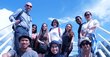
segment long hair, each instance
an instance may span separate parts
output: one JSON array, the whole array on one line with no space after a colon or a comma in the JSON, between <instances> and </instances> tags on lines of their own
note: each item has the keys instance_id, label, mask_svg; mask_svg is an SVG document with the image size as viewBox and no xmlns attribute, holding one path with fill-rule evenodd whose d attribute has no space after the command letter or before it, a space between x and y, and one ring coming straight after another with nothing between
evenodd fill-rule
<instances>
[{"instance_id":1,"label":"long hair","mask_svg":"<svg viewBox=\"0 0 110 57\"><path fill-rule=\"evenodd\" d=\"M64 35L68 32L70 40L72 40L73 35L74 37L74 32L72 30L72 25L70 23L68 24L66 25L65 30L63 34ZM70 25L71 26L71 30L70 28L69 33L66 28L67 28L68 25Z\"/></svg>"},{"instance_id":2,"label":"long hair","mask_svg":"<svg viewBox=\"0 0 110 57\"><path fill-rule=\"evenodd\" d=\"M41 36L45 36L46 38L50 37L48 35L48 27L44 32L43 28L43 25L46 24L47 27L47 24L46 23L43 23L40 30L39 37L40 39Z\"/></svg>"}]
</instances>

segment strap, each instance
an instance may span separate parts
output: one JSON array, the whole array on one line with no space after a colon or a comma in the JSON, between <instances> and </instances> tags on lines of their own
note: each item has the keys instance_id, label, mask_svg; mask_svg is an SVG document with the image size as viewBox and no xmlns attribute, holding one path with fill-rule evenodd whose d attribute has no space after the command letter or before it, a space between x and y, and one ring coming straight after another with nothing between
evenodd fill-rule
<instances>
[{"instance_id":1,"label":"strap","mask_svg":"<svg viewBox=\"0 0 110 57\"><path fill-rule=\"evenodd\" d=\"M61 36L60 32L60 28L58 28L59 37L60 36Z\"/></svg>"},{"instance_id":2,"label":"strap","mask_svg":"<svg viewBox=\"0 0 110 57\"><path fill-rule=\"evenodd\" d=\"M16 21L21 15L24 11L23 9L15 18Z\"/></svg>"}]
</instances>

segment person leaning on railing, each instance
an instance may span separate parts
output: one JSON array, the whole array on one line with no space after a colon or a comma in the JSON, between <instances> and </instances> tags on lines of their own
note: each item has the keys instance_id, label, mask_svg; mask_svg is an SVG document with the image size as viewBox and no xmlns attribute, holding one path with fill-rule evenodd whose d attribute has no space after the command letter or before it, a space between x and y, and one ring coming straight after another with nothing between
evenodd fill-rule
<instances>
[{"instance_id":1,"label":"person leaning on railing","mask_svg":"<svg viewBox=\"0 0 110 57\"><path fill-rule=\"evenodd\" d=\"M19 9L9 17L9 18L11 22L15 22L15 24L13 26L13 30L15 31L14 36L15 40L14 41L14 46L15 44L14 48L16 51L19 47L19 43L18 38L22 35L27 35L31 36L32 32L32 20L29 14L29 12L32 8L32 3L28 2L27 2L24 7L26 8L24 10L20 8L21 9Z\"/></svg>"}]
</instances>

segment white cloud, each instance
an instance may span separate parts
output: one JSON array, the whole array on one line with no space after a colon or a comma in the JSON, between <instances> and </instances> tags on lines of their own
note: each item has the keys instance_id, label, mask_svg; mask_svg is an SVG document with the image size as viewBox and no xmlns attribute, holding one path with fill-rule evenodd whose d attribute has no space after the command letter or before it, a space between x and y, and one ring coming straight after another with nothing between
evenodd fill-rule
<instances>
[{"instance_id":1,"label":"white cloud","mask_svg":"<svg viewBox=\"0 0 110 57\"><path fill-rule=\"evenodd\" d=\"M47 18L52 21L53 19L57 19L58 20L60 24L64 24L70 22L74 22L75 19L71 17L67 17L59 18L55 18L49 17L51 18Z\"/></svg>"},{"instance_id":2,"label":"white cloud","mask_svg":"<svg viewBox=\"0 0 110 57\"><path fill-rule=\"evenodd\" d=\"M85 10L89 10L93 12L92 13L98 17L101 22L101 25L103 25L107 22L110 22L110 0L99 0L94 6L88 9Z\"/></svg>"},{"instance_id":3,"label":"white cloud","mask_svg":"<svg viewBox=\"0 0 110 57\"><path fill-rule=\"evenodd\" d=\"M13 12L4 8L2 9L0 9L0 21L1 19L0 24L0 29L1 29L10 24L12 23L9 21L9 17ZM10 29L7 30L6 28L5 31L6 32L8 32ZM3 31L4 33L4 30L2 30ZM1 34L1 30L0 32Z\"/></svg>"}]
</instances>

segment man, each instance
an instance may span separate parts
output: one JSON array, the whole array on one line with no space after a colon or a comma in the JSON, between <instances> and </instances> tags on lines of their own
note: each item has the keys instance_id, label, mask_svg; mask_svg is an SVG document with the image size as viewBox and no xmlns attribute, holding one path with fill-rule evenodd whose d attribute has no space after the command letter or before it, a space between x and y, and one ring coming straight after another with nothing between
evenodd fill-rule
<instances>
[{"instance_id":1,"label":"man","mask_svg":"<svg viewBox=\"0 0 110 57\"><path fill-rule=\"evenodd\" d=\"M96 42L97 42L95 36L94 32L97 27L99 26L99 22L96 20L92 18L92 15L90 11L86 11L84 15L84 17L85 17L87 21L86 24L85 23L82 27L82 31L85 32L81 34L84 34L85 33L84 37L89 37L91 39L92 43L93 47L92 45L92 50L95 55L95 51L97 51Z\"/></svg>"},{"instance_id":2,"label":"man","mask_svg":"<svg viewBox=\"0 0 110 57\"><path fill-rule=\"evenodd\" d=\"M79 46L80 44L81 52L78 57L95 57L94 53L93 55L91 51L92 44L91 40L87 37L83 38L81 38L80 41Z\"/></svg>"},{"instance_id":3,"label":"man","mask_svg":"<svg viewBox=\"0 0 110 57\"><path fill-rule=\"evenodd\" d=\"M85 23L82 22L82 18L80 16L76 16L75 19L76 23L79 25L78 32L78 53L80 53L79 40L80 42L81 36L81 31L82 25Z\"/></svg>"},{"instance_id":4,"label":"man","mask_svg":"<svg viewBox=\"0 0 110 57\"><path fill-rule=\"evenodd\" d=\"M38 54L29 47L31 40L32 39L28 36L22 35L24 36L20 36L19 39L20 48L16 51L17 50L11 50L7 53L3 54L3 56L1 57L38 57Z\"/></svg>"},{"instance_id":5,"label":"man","mask_svg":"<svg viewBox=\"0 0 110 57\"><path fill-rule=\"evenodd\" d=\"M29 2L27 2L24 7L25 7L24 11L23 9L18 9L15 13L11 15L9 19L10 19L11 22L15 22L15 25L14 23L13 28L15 32L14 34L15 38L14 44L15 44L14 48L16 51L19 47L19 43L18 38L22 35L30 35L31 37L32 29L32 20L29 14L29 12L32 8L32 4Z\"/></svg>"}]
</instances>

